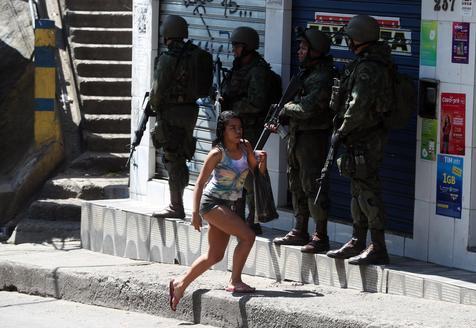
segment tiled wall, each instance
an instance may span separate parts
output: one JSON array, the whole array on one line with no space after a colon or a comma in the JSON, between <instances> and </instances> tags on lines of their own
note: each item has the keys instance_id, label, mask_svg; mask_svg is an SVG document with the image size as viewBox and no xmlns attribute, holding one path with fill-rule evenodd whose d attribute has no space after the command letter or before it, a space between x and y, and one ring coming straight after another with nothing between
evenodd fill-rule
<instances>
[{"instance_id":1,"label":"tiled wall","mask_svg":"<svg viewBox=\"0 0 476 328\"><path fill-rule=\"evenodd\" d=\"M422 20L438 20L438 36L437 59L436 67L420 66L420 78L432 78L440 81L437 110L437 119L440 123L441 108L440 103L440 95L445 92L466 94L465 133L465 149L463 175L463 182L462 213L461 220L436 214L436 197L437 161L420 160L421 132L421 119L418 119L416 168L414 233L413 238L405 240L405 255L423 260L427 260L439 264L476 271L476 253L468 252L467 248L471 243L475 244L476 240L468 240L470 221L476 220L475 211L476 203L474 194L475 178L472 173L475 141L473 117L474 105L474 96L476 36L476 6L472 17L463 17L461 13L461 4L457 2L453 11L434 11L434 1L422 1ZM470 22L470 33L469 64L464 64L451 63L452 37L452 22ZM440 150L440 131L438 135L437 149ZM439 132L442 127L438 124Z\"/></svg>"}]
</instances>

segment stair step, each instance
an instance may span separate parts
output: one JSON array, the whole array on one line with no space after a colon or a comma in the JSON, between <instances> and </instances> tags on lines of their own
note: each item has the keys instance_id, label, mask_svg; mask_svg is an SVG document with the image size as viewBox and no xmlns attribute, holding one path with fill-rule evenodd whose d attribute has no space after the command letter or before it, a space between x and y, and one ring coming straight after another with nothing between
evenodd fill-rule
<instances>
[{"instance_id":1,"label":"stair step","mask_svg":"<svg viewBox=\"0 0 476 328\"><path fill-rule=\"evenodd\" d=\"M81 78L79 85L80 95L100 96L131 96L131 78Z\"/></svg>"},{"instance_id":2,"label":"stair step","mask_svg":"<svg viewBox=\"0 0 476 328\"><path fill-rule=\"evenodd\" d=\"M131 115L127 114L118 115L108 114L85 114L84 116L83 125L84 129L91 132L100 133L124 133L128 134L131 130Z\"/></svg>"},{"instance_id":3,"label":"stair step","mask_svg":"<svg viewBox=\"0 0 476 328\"><path fill-rule=\"evenodd\" d=\"M109 134L93 133L86 131L83 133L83 137L86 147L87 151L102 152L121 152L128 151L130 147L130 134Z\"/></svg>"},{"instance_id":4,"label":"stair step","mask_svg":"<svg viewBox=\"0 0 476 328\"><path fill-rule=\"evenodd\" d=\"M69 30L71 42L80 43L85 43L89 44L93 43L100 44L132 44L132 28L70 28Z\"/></svg>"},{"instance_id":5,"label":"stair step","mask_svg":"<svg viewBox=\"0 0 476 328\"><path fill-rule=\"evenodd\" d=\"M62 221L40 220L32 220L26 219L19 222L14 231L10 241L15 244L28 243L39 243L55 241L63 242L67 241L80 240L80 221Z\"/></svg>"},{"instance_id":6,"label":"stair step","mask_svg":"<svg viewBox=\"0 0 476 328\"><path fill-rule=\"evenodd\" d=\"M130 78L131 76L132 62L128 61L110 61L88 60L76 60L75 63L77 71L79 76L84 77L94 77L117 78Z\"/></svg>"},{"instance_id":7,"label":"stair step","mask_svg":"<svg viewBox=\"0 0 476 328\"><path fill-rule=\"evenodd\" d=\"M70 27L92 27L115 28L132 28L132 11L81 11L67 10L66 14L67 22Z\"/></svg>"},{"instance_id":8,"label":"stair step","mask_svg":"<svg viewBox=\"0 0 476 328\"><path fill-rule=\"evenodd\" d=\"M112 172L127 172L125 165L129 156L129 152L119 153L107 153L87 151L74 160L71 166L72 169L90 171L92 175L102 174L106 174Z\"/></svg>"},{"instance_id":9,"label":"stair step","mask_svg":"<svg viewBox=\"0 0 476 328\"><path fill-rule=\"evenodd\" d=\"M89 96L81 96L82 104L82 112L86 114L131 114L131 97L111 97Z\"/></svg>"},{"instance_id":10,"label":"stair step","mask_svg":"<svg viewBox=\"0 0 476 328\"><path fill-rule=\"evenodd\" d=\"M128 61L132 61L132 47L130 44L126 45L94 44L70 43L73 49L74 59L95 60L107 60Z\"/></svg>"},{"instance_id":11,"label":"stair step","mask_svg":"<svg viewBox=\"0 0 476 328\"><path fill-rule=\"evenodd\" d=\"M99 0L101 1L95 0L66 0L66 8L72 10L83 11L87 11L92 9L100 11L119 11L132 10L132 0Z\"/></svg>"},{"instance_id":12,"label":"stair step","mask_svg":"<svg viewBox=\"0 0 476 328\"><path fill-rule=\"evenodd\" d=\"M114 177L72 177L59 176L46 182L41 192L40 197L47 199L57 199L78 198L86 200L109 199L118 194L117 192L113 192L113 190L122 190L127 189L128 179L126 176ZM127 193L123 195L123 198L127 198Z\"/></svg>"},{"instance_id":13,"label":"stair step","mask_svg":"<svg viewBox=\"0 0 476 328\"><path fill-rule=\"evenodd\" d=\"M33 220L37 220L66 221L80 221L81 217L81 208L82 200L75 198L70 198L66 199L42 199L34 201L30 206L28 210L28 217Z\"/></svg>"}]
</instances>

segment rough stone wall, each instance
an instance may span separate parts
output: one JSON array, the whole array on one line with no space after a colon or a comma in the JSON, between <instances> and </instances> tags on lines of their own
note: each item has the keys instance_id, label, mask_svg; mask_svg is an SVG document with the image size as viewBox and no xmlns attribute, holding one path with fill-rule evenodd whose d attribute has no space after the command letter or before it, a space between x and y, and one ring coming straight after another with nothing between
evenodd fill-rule
<instances>
[{"instance_id":1,"label":"rough stone wall","mask_svg":"<svg viewBox=\"0 0 476 328\"><path fill-rule=\"evenodd\" d=\"M31 59L34 47L34 37L28 1L14 0L0 0L0 22L10 22L6 24L0 24L0 155L0 176L8 173L22 157L33 142L33 97L34 71Z\"/></svg>"}]
</instances>

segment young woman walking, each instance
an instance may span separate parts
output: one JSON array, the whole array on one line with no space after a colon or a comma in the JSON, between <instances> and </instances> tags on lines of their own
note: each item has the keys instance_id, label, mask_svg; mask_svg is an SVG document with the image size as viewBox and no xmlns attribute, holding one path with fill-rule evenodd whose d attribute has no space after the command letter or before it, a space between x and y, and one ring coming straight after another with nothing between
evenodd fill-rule
<instances>
[{"instance_id":1,"label":"young woman walking","mask_svg":"<svg viewBox=\"0 0 476 328\"><path fill-rule=\"evenodd\" d=\"M238 243L234 251L231 278L225 290L230 292L243 293L250 293L256 290L243 282L241 276L244 265L255 240L255 234L241 218L232 211L235 201L241 197L244 183L247 175L257 167L263 175L266 170L266 152L260 151L254 153L251 144L243 138L243 127L242 120L233 112L227 111L221 113L218 119L216 134L217 137L200 173L194 189L192 224L196 230L200 231L202 224L202 218L208 222L208 238L209 248L206 254L201 255L192 265L184 276L171 280L169 287L171 309L175 311L180 300L183 296L185 290L196 278L215 264L222 260L231 235L238 237Z\"/></svg>"}]
</instances>

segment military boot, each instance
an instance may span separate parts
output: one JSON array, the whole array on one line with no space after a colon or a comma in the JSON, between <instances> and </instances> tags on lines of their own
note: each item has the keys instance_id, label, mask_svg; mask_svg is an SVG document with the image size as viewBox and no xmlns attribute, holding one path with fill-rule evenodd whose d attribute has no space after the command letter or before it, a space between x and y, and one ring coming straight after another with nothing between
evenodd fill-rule
<instances>
[{"instance_id":1,"label":"military boot","mask_svg":"<svg viewBox=\"0 0 476 328\"><path fill-rule=\"evenodd\" d=\"M349 259L349 264L362 265L367 265L371 264L376 265L384 265L389 264L389 259L385 243L385 238L384 231L382 230L371 229L371 238L372 242L362 253Z\"/></svg>"},{"instance_id":2,"label":"military boot","mask_svg":"<svg viewBox=\"0 0 476 328\"><path fill-rule=\"evenodd\" d=\"M308 243L301 248L301 252L306 253L320 253L329 251L330 247L329 243L329 239L327 235L327 222L318 222L316 225L316 229L309 243Z\"/></svg>"},{"instance_id":3,"label":"military boot","mask_svg":"<svg viewBox=\"0 0 476 328\"><path fill-rule=\"evenodd\" d=\"M283 237L278 237L273 240L274 244L279 245L287 245L302 246L306 245L309 241L309 235L307 232L308 221L309 217L305 217L297 216L296 221L295 228L289 232Z\"/></svg>"},{"instance_id":4,"label":"military boot","mask_svg":"<svg viewBox=\"0 0 476 328\"><path fill-rule=\"evenodd\" d=\"M185 214L183 204L183 191L170 191L170 204L165 208L158 212L155 212L151 215L156 218L172 218L185 219Z\"/></svg>"},{"instance_id":5,"label":"military boot","mask_svg":"<svg viewBox=\"0 0 476 328\"><path fill-rule=\"evenodd\" d=\"M366 245L366 241L367 229L362 228L354 225L353 228L353 238L340 248L340 249L327 252L327 256L332 258L341 259L347 259L360 254L364 250Z\"/></svg>"}]
</instances>

